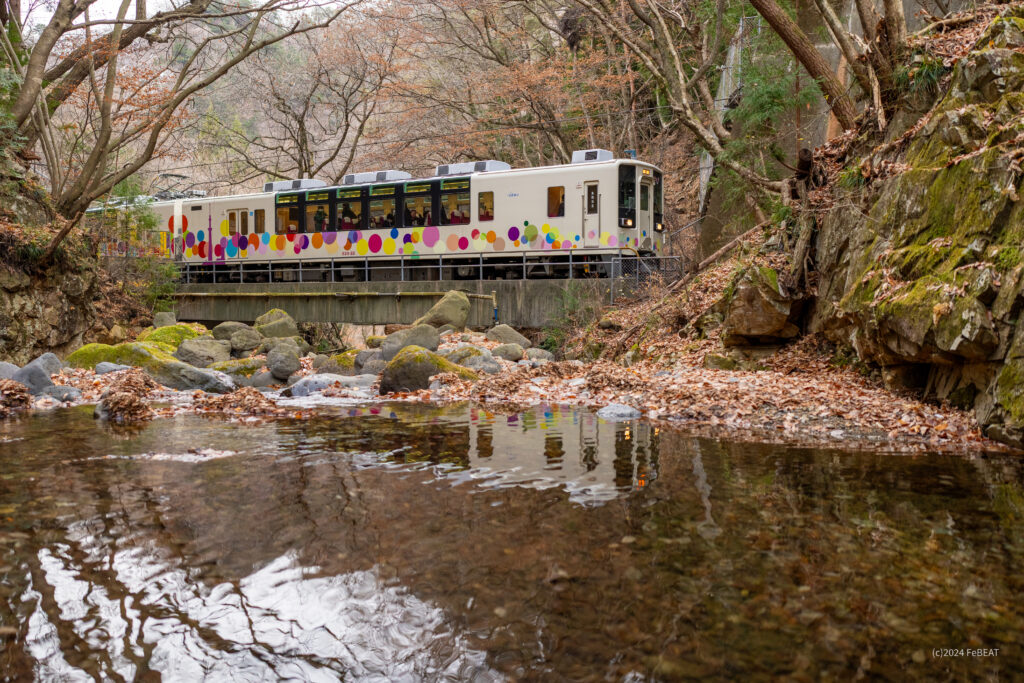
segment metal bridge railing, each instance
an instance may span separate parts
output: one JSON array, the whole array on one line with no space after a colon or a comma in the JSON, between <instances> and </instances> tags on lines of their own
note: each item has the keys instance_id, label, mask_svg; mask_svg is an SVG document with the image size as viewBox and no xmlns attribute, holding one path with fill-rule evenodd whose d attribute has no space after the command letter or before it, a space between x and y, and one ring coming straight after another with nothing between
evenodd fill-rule
<instances>
[{"instance_id":1,"label":"metal bridge railing","mask_svg":"<svg viewBox=\"0 0 1024 683\"><path fill-rule=\"evenodd\" d=\"M596 278L646 280L652 275L662 271L683 268L681 257L598 256L570 251L561 253L543 252L526 252L499 258L440 256L428 259L395 255L393 259L336 259L318 261L298 260L291 261L178 263L181 282L185 284L212 283L268 283L277 282L300 283L334 283L360 281L398 281L557 279L585 279Z\"/></svg>"}]
</instances>

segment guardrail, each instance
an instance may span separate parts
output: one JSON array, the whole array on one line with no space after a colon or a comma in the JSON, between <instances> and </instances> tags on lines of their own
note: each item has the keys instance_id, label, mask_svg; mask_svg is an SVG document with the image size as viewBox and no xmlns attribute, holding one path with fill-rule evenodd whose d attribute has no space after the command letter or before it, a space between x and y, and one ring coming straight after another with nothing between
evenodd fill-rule
<instances>
[{"instance_id":1,"label":"guardrail","mask_svg":"<svg viewBox=\"0 0 1024 683\"><path fill-rule=\"evenodd\" d=\"M505 257L459 257L413 258L401 255L393 259L334 259L318 261L298 260L253 262L241 261L218 263L178 263L181 282L185 284L224 283L318 282L329 283L380 281L386 282L465 280L572 279L640 277L669 267L682 268L683 260L679 257L616 256L583 254L571 250L564 252L523 252Z\"/></svg>"}]
</instances>

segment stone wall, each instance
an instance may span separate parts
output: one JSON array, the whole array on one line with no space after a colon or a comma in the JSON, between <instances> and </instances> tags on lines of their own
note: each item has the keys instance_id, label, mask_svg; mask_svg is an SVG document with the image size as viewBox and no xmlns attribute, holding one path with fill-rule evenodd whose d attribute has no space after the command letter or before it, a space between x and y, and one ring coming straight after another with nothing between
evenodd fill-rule
<instances>
[{"instance_id":1,"label":"stone wall","mask_svg":"<svg viewBox=\"0 0 1024 683\"><path fill-rule=\"evenodd\" d=\"M0 263L0 360L22 365L46 352L54 352L63 357L81 345L85 332L92 326L95 316L93 299L96 295L97 279L95 265L85 264L53 266L38 273L29 274L19 269Z\"/></svg>"}]
</instances>

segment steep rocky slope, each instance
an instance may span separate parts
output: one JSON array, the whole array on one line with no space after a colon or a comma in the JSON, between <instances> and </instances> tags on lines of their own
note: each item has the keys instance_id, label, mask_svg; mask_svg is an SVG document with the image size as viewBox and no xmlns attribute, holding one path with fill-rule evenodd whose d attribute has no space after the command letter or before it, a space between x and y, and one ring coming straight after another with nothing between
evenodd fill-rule
<instances>
[{"instance_id":1,"label":"steep rocky slope","mask_svg":"<svg viewBox=\"0 0 1024 683\"><path fill-rule=\"evenodd\" d=\"M989 436L1017 446L1024 446L1024 325L1018 323L1024 301L1024 209L1021 166L1024 150L1024 12L1018 7L993 20L967 56L956 62L947 91L902 144L885 145L856 164L887 176L867 187L837 194L836 206L825 216L817 240L817 266L822 279L808 328L851 345L862 360L882 366L888 384L925 389L925 395L973 410Z\"/></svg>"}]
</instances>

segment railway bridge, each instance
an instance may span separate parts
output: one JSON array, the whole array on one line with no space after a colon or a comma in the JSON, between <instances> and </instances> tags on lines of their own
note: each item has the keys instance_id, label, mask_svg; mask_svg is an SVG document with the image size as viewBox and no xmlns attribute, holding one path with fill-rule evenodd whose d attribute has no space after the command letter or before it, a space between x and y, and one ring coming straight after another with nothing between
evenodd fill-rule
<instances>
[{"instance_id":1,"label":"railway bridge","mask_svg":"<svg viewBox=\"0 0 1024 683\"><path fill-rule=\"evenodd\" d=\"M651 260L622 259L603 277L529 278L510 280L476 279L410 280L338 282L305 281L301 276L292 281L250 282L193 282L187 273L178 289L176 311L180 319L213 322L230 320L251 321L271 308L282 308L300 322L346 323L363 325L406 324L421 316L449 290L462 290L470 297L471 309L467 324L472 327L488 327L499 322L522 328L543 328L559 318L567 308L608 302L628 294L654 277L670 277L682 266L678 260L662 258Z\"/></svg>"}]
</instances>

